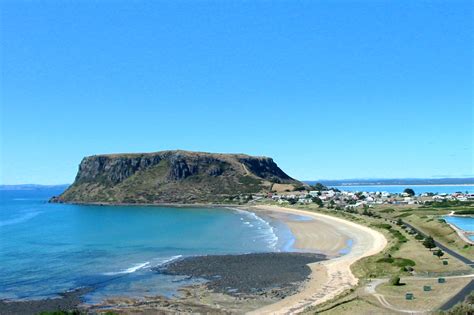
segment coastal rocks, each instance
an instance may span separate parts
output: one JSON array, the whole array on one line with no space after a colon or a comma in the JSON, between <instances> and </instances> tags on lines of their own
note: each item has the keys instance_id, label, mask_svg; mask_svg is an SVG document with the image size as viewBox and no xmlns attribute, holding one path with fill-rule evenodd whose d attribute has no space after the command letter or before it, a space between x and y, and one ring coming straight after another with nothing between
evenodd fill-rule
<instances>
[{"instance_id":1,"label":"coastal rocks","mask_svg":"<svg viewBox=\"0 0 474 315\"><path fill-rule=\"evenodd\" d=\"M211 291L227 294L233 296L262 296L281 299L297 292L300 284L307 279L311 272L307 264L327 259L324 255L309 253L258 253L256 254L232 255L216 255L191 257L172 262L155 270L164 274L175 275L184 275L203 278L209 281L205 284Z\"/></svg>"},{"instance_id":2,"label":"coastal rocks","mask_svg":"<svg viewBox=\"0 0 474 315\"><path fill-rule=\"evenodd\" d=\"M265 157L255 157L242 154L218 154L177 150L175 151L164 151L153 153L96 155L87 157L82 160L74 183L62 194L49 200L53 202L95 203L141 203L145 204L168 203L229 203L235 196L269 192L273 184L285 184L291 187L301 187L302 183L293 179L283 172L271 158Z\"/></svg>"},{"instance_id":3,"label":"coastal rocks","mask_svg":"<svg viewBox=\"0 0 474 315\"><path fill-rule=\"evenodd\" d=\"M17 315L15 314L29 315L38 314L42 312L67 311L79 310L82 300L82 296L92 290L89 288L82 288L80 289L59 294L59 297L39 300L17 301L12 301L0 300L0 314L5 315Z\"/></svg>"}]
</instances>

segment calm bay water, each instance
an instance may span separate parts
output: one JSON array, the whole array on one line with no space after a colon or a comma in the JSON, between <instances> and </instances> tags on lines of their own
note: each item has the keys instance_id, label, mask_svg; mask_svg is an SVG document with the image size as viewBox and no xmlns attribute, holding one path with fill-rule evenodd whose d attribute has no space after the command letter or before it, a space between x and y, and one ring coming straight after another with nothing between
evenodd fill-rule
<instances>
[{"instance_id":1,"label":"calm bay water","mask_svg":"<svg viewBox=\"0 0 474 315\"><path fill-rule=\"evenodd\" d=\"M54 296L58 293L83 286L92 286L96 289L86 297L91 302L97 302L108 296L124 295L140 297L146 295L172 295L178 287L190 283L181 277L160 275L150 269L180 257L192 255L261 252L287 250L293 236L285 225L248 212L226 209L107 206L84 206L46 203L49 197L60 192L48 189L27 191L0 191L0 299L34 299Z\"/></svg>"},{"instance_id":2,"label":"calm bay water","mask_svg":"<svg viewBox=\"0 0 474 315\"><path fill-rule=\"evenodd\" d=\"M457 192L463 192L474 193L474 185L364 185L358 186L331 186L343 191L349 191L353 192L360 191L373 192L377 192L402 193L405 188L412 188L416 194L429 193L447 193L449 194Z\"/></svg>"},{"instance_id":3,"label":"calm bay water","mask_svg":"<svg viewBox=\"0 0 474 315\"><path fill-rule=\"evenodd\" d=\"M449 223L450 223L462 230L470 232L474 232L474 217L472 216L444 216L443 218ZM469 235L468 238L474 241L474 235Z\"/></svg>"}]
</instances>

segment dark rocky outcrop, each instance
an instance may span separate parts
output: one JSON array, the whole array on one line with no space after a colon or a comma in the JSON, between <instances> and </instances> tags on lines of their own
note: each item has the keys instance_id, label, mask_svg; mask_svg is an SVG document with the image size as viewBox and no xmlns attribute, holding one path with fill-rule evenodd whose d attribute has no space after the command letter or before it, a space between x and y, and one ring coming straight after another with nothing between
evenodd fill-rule
<instances>
[{"instance_id":1,"label":"dark rocky outcrop","mask_svg":"<svg viewBox=\"0 0 474 315\"><path fill-rule=\"evenodd\" d=\"M84 158L80 164L78 173L74 183L61 195L52 199L53 202L114 203L172 203L229 202L237 195L269 192L273 184L289 184L295 187L303 184L286 175L271 158L250 156L242 154L218 154L177 150L152 153L96 155Z\"/></svg>"}]
</instances>

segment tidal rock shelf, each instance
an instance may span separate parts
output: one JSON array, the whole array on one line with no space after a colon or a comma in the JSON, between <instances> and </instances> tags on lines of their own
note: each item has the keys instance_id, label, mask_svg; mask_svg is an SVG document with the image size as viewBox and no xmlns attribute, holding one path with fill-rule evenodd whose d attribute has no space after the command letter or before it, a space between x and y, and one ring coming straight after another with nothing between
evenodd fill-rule
<instances>
[{"instance_id":1,"label":"tidal rock shelf","mask_svg":"<svg viewBox=\"0 0 474 315\"><path fill-rule=\"evenodd\" d=\"M327 259L324 255L311 253L257 253L255 254L231 255L217 255L189 257L175 261L156 269L157 272L172 275L183 275L207 279L206 287L215 292L222 293L234 296L261 295L282 298L297 292L301 284L309 277L311 270L307 264Z\"/></svg>"}]
</instances>

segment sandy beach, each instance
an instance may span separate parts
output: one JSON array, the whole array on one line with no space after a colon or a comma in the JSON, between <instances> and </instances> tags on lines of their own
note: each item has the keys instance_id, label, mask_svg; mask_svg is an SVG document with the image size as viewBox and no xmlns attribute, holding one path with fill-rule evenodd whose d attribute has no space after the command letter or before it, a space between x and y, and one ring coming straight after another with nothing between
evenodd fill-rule
<instances>
[{"instance_id":1,"label":"sandy beach","mask_svg":"<svg viewBox=\"0 0 474 315\"><path fill-rule=\"evenodd\" d=\"M293 314L302 312L305 308L323 303L335 297L358 283L358 279L351 273L350 266L359 259L376 254L385 248L387 241L381 233L364 226L338 218L302 210L291 209L275 206L259 206L249 209L256 212L262 211L267 214L275 213L277 217L282 214L280 218L289 226L296 239L294 246L298 249L325 253L330 256L334 256L347 247L347 240L351 239L353 243L349 253L345 255L325 261L309 264L312 271L308 280L298 294L287 297L276 303L255 310L250 314ZM297 221L285 219L285 214L303 215L314 219L310 221Z\"/></svg>"}]
</instances>

